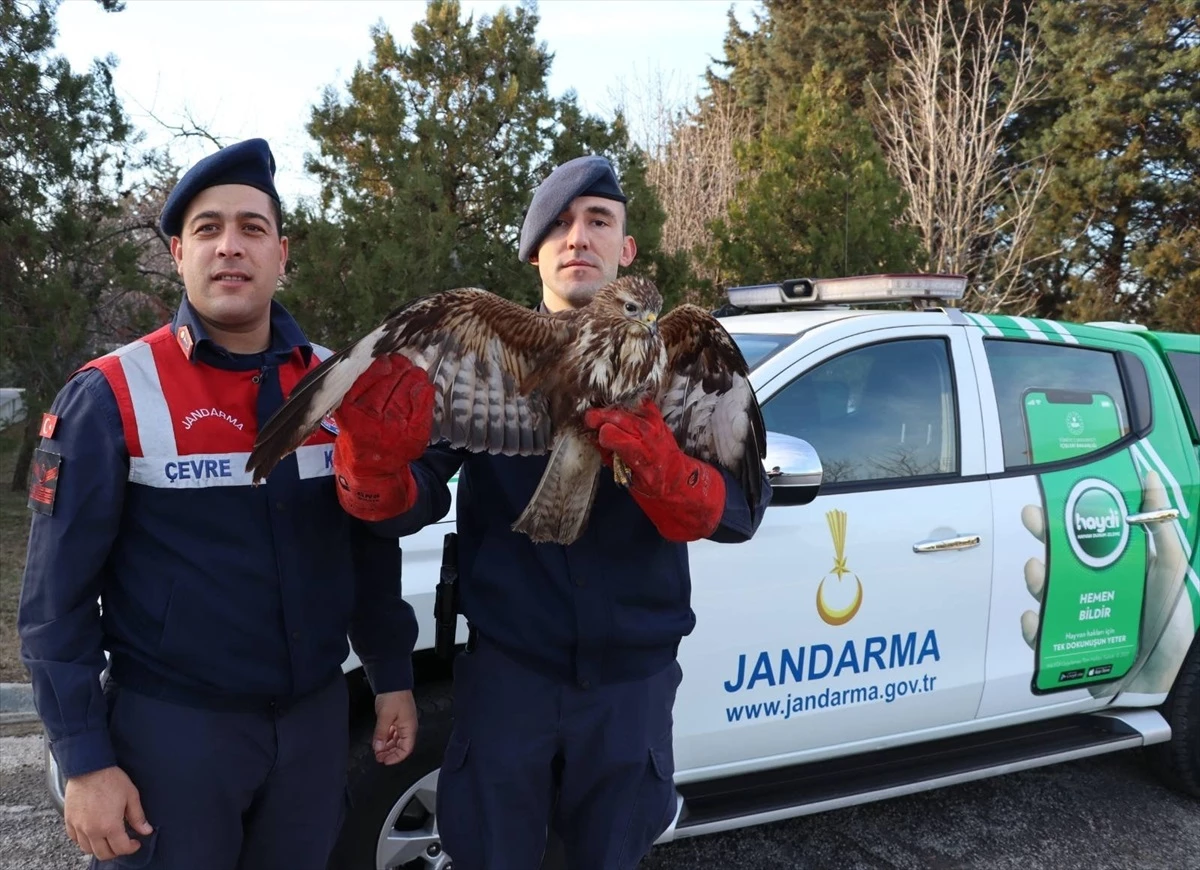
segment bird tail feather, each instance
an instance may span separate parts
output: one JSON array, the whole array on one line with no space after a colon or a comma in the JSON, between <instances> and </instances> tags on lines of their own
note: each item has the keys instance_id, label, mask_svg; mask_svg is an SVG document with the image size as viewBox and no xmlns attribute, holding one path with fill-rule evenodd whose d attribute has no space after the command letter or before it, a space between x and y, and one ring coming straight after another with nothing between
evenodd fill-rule
<instances>
[{"instance_id":1,"label":"bird tail feather","mask_svg":"<svg viewBox=\"0 0 1200 870\"><path fill-rule=\"evenodd\" d=\"M537 543L571 544L581 535L590 514L602 464L600 453L584 434L575 430L560 432L554 444L547 467L529 503L513 525L513 530L524 533Z\"/></svg>"}]
</instances>

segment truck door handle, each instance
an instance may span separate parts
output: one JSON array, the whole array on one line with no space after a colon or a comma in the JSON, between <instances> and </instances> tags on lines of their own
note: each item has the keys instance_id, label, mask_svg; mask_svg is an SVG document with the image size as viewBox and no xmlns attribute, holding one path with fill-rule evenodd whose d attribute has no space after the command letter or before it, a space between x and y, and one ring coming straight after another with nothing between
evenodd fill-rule
<instances>
[{"instance_id":1,"label":"truck door handle","mask_svg":"<svg viewBox=\"0 0 1200 870\"><path fill-rule=\"evenodd\" d=\"M981 536L977 535L966 535L935 541L925 541L914 544L912 549L916 553L927 553L958 549L966 549L978 546L981 542Z\"/></svg>"},{"instance_id":2,"label":"truck door handle","mask_svg":"<svg viewBox=\"0 0 1200 870\"><path fill-rule=\"evenodd\" d=\"M1126 522L1131 525L1140 525L1157 523L1169 520L1173 520L1179 518L1179 510L1174 507L1130 515L1126 517Z\"/></svg>"}]
</instances>

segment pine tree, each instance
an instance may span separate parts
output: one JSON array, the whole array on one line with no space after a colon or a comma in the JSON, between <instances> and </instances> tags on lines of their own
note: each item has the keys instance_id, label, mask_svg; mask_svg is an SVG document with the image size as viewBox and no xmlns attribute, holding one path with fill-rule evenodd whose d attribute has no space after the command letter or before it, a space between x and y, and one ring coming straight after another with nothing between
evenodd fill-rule
<instances>
[{"instance_id":1,"label":"pine tree","mask_svg":"<svg viewBox=\"0 0 1200 870\"><path fill-rule=\"evenodd\" d=\"M133 337L160 308L138 269L139 245L121 218L121 189L132 131L112 88L112 58L96 61L88 72L75 72L64 57L54 55L56 0L0 0L0 140L4 143L0 169L0 372L9 383L23 387L27 416L23 443L11 487L24 489L40 416L73 370L89 358ZM105 9L119 12L120 4L105 0Z\"/></svg>"},{"instance_id":2,"label":"pine tree","mask_svg":"<svg viewBox=\"0 0 1200 870\"><path fill-rule=\"evenodd\" d=\"M556 163L587 151L607 155L624 173L623 184L630 199L630 231L637 231L645 263L655 264L654 235L661 230L661 211L645 185L639 156L627 146L623 126L584 116L571 95L561 101L550 98L546 82L553 56L536 39L537 14L532 7L504 8L493 16L464 18L456 0L430 0L424 20L413 27L411 45L401 46L384 27L374 28L372 58L353 73L345 99L329 89L307 125L320 151L307 165L322 184L319 207L298 209L290 225L296 263L282 298L315 339L338 346L366 331L390 310L407 299L458 286L478 286L527 304L541 298L536 270L516 259L520 226L534 188Z\"/></svg>"},{"instance_id":3,"label":"pine tree","mask_svg":"<svg viewBox=\"0 0 1200 870\"><path fill-rule=\"evenodd\" d=\"M867 123L852 110L844 96L846 84L816 68L802 86L790 129L780 133L765 132L742 148L739 159L758 168L755 177L742 185L725 219L715 221L713 228L718 266L729 282L755 283L793 277L826 277L909 269L918 252L915 233L898 225L904 202L899 186L888 174L886 163Z\"/></svg>"},{"instance_id":4,"label":"pine tree","mask_svg":"<svg viewBox=\"0 0 1200 870\"><path fill-rule=\"evenodd\" d=\"M1128 2L1124 0L1057 0L1042 6L1035 18L1047 49L1041 60L1050 90L1037 112L1030 112L1013 131L1018 154L1035 147L1053 154L1056 169L1038 231L1061 246L1063 255L1037 272L1043 288L1042 313L1079 319L1134 319L1153 326L1196 331L1200 322L1200 165L1200 37L1195 0Z\"/></svg>"},{"instance_id":5,"label":"pine tree","mask_svg":"<svg viewBox=\"0 0 1200 870\"><path fill-rule=\"evenodd\" d=\"M744 30L730 14L730 28L725 41L724 76L719 77L737 93L739 103L759 108L765 123L787 125L801 95L801 84L818 68L837 71L846 84L843 98L855 109L865 105L868 84L882 85L890 61L887 34L890 17L886 4L872 0L763 0L761 12L756 12L754 29Z\"/></svg>"}]
</instances>

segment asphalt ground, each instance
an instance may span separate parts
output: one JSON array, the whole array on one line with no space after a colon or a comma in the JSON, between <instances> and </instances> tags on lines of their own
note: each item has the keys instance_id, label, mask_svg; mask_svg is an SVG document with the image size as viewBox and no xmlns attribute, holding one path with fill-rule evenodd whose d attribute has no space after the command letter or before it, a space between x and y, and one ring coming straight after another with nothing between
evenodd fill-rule
<instances>
[{"instance_id":1,"label":"asphalt ground","mask_svg":"<svg viewBox=\"0 0 1200 870\"><path fill-rule=\"evenodd\" d=\"M654 849L640 870L961 870L1200 870L1200 803L1165 790L1145 769L1139 750L1125 752L733 832L681 841ZM0 737L0 870L71 870L88 866L63 831L61 820L44 790L41 735Z\"/></svg>"},{"instance_id":2,"label":"asphalt ground","mask_svg":"<svg viewBox=\"0 0 1200 870\"><path fill-rule=\"evenodd\" d=\"M652 852L640 870L698 870L704 868L741 868L791 870L1193 870L1200 867L1200 802L1164 789L1145 767L1140 749L1033 770L714 836L680 841Z\"/></svg>"},{"instance_id":3,"label":"asphalt ground","mask_svg":"<svg viewBox=\"0 0 1200 870\"><path fill-rule=\"evenodd\" d=\"M87 860L65 834L61 817L46 791L44 775L42 739L40 733L35 732L28 736L0 736L0 869L11 870L75 870L89 866ZM5 730L28 733L38 726Z\"/></svg>"}]
</instances>

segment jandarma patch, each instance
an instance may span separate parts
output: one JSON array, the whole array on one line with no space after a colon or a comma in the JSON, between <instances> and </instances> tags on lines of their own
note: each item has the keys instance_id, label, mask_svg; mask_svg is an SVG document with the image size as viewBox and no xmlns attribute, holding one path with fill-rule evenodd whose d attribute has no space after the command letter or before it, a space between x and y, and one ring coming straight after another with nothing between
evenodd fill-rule
<instances>
[{"instance_id":1,"label":"jandarma patch","mask_svg":"<svg viewBox=\"0 0 1200 870\"><path fill-rule=\"evenodd\" d=\"M52 514L60 475L62 456L36 447L31 463L29 496L27 504L31 510L47 515Z\"/></svg>"}]
</instances>

